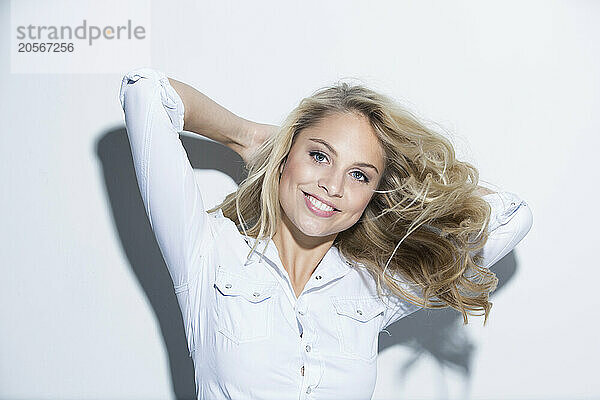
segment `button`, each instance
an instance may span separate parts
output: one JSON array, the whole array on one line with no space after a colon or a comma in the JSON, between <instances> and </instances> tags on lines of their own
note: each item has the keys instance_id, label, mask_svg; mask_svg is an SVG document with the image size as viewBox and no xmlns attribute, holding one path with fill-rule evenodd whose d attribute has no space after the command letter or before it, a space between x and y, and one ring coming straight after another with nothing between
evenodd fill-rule
<instances>
[{"instance_id":1,"label":"button","mask_svg":"<svg viewBox=\"0 0 600 400\"><path fill-rule=\"evenodd\" d=\"M362 315L363 314L362 309L361 311L360 309L356 311L359 315Z\"/></svg>"},{"instance_id":2,"label":"button","mask_svg":"<svg viewBox=\"0 0 600 400\"><path fill-rule=\"evenodd\" d=\"M307 388L306 393L309 394L310 394L312 390L310 386L308 387Z\"/></svg>"},{"instance_id":3,"label":"button","mask_svg":"<svg viewBox=\"0 0 600 400\"><path fill-rule=\"evenodd\" d=\"M319 275L314 278L318 280L322 278L322 276L320 275Z\"/></svg>"},{"instance_id":4,"label":"button","mask_svg":"<svg viewBox=\"0 0 600 400\"><path fill-rule=\"evenodd\" d=\"M255 292L254 291L253 296L258 297L260 296L260 293L259 292Z\"/></svg>"},{"instance_id":5,"label":"button","mask_svg":"<svg viewBox=\"0 0 600 400\"><path fill-rule=\"evenodd\" d=\"M311 350L311 346L310 345L306 345L305 350L306 348L306 352L310 352Z\"/></svg>"},{"instance_id":6,"label":"button","mask_svg":"<svg viewBox=\"0 0 600 400\"><path fill-rule=\"evenodd\" d=\"M300 370L301 372L301 376L304 376L304 366L302 366Z\"/></svg>"},{"instance_id":7,"label":"button","mask_svg":"<svg viewBox=\"0 0 600 400\"><path fill-rule=\"evenodd\" d=\"M229 283L227 283L225 286L225 288L229 289L233 286Z\"/></svg>"},{"instance_id":8,"label":"button","mask_svg":"<svg viewBox=\"0 0 600 400\"><path fill-rule=\"evenodd\" d=\"M298 310L298 314L303 315L305 315L305 312L301 310Z\"/></svg>"}]
</instances>

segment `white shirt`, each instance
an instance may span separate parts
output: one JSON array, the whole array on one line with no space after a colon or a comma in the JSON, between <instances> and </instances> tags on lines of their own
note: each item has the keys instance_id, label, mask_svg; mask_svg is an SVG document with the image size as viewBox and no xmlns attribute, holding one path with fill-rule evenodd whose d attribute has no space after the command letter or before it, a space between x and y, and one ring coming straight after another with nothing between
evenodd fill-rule
<instances>
[{"instance_id":1,"label":"white shirt","mask_svg":"<svg viewBox=\"0 0 600 400\"><path fill-rule=\"evenodd\" d=\"M231 220L223 216L222 212L207 214L193 171L179 137L183 127L183 103L162 72L148 68L138 68L124 75L119 94L123 109L137 178L144 205L172 280L185 326L189 353L194 362L197 399L370 399L374 391L379 332L391 324L421 308L395 296L385 301L378 298L373 279L360 265L353 265L342 257L336 247L330 247L300 294L296 297L288 274L282 264L277 249L272 240L262 240L250 258L246 257L255 239L242 235ZM489 267L513 249L532 227L532 214L526 202L513 193L499 192L483 196L492 206L493 213L489 228L490 237L483 251L485 266Z\"/></svg>"}]
</instances>

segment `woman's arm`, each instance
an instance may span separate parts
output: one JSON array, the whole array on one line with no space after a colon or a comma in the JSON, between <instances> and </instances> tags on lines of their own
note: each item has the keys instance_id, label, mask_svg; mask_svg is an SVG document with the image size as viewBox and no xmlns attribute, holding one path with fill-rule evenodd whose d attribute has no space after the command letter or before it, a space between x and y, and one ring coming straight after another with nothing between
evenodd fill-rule
<instances>
[{"instance_id":1,"label":"woman's arm","mask_svg":"<svg viewBox=\"0 0 600 400\"><path fill-rule=\"evenodd\" d=\"M527 202L515 193L506 191L494 192L487 188L480 186L476 192L490 204L492 210L488 227L489 236L486 243L479 253L482 257L481 266L485 268L490 268L517 246L520 241L529 233L533 223L533 214ZM422 308L396 296L390 296L391 304L386 312L381 331L398 320ZM409 285L405 289L410 290Z\"/></svg>"},{"instance_id":2,"label":"woman's arm","mask_svg":"<svg viewBox=\"0 0 600 400\"><path fill-rule=\"evenodd\" d=\"M488 227L489 236L484 248L479 251L483 257L482 267L489 268L506 255L527 235L533 224L533 214L529 204L516 193L505 191L493 192L482 196L490 205L492 210Z\"/></svg>"},{"instance_id":3,"label":"woman's arm","mask_svg":"<svg viewBox=\"0 0 600 400\"><path fill-rule=\"evenodd\" d=\"M139 68L128 72L122 77L119 98L125 117L126 130L130 145L136 177L147 216L172 280L184 321L188 347L190 354L196 347L198 333L193 330L198 324L200 302L198 288L202 286L203 269L208 265L200 259L215 241L216 224L221 222L217 215L210 215L205 211L203 199L191 165L179 136L184 127L227 145L241 153L242 158L250 156L251 152L259 143L262 136L269 131L264 124L256 124L239 118L200 93L183 84L173 81L185 99L186 105L164 72L149 68ZM244 136L249 133L254 136Z\"/></svg>"},{"instance_id":4,"label":"woman's arm","mask_svg":"<svg viewBox=\"0 0 600 400\"><path fill-rule=\"evenodd\" d=\"M515 193L504 191L497 192L483 186L478 186L474 193L480 196L490 204L491 210L490 222L488 226L489 237L484 248L480 251L483 256L483 266L489 268L512 250L525 236L529 231L533 223L533 215L528 203Z\"/></svg>"},{"instance_id":5,"label":"woman's arm","mask_svg":"<svg viewBox=\"0 0 600 400\"><path fill-rule=\"evenodd\" d=\"M184 118L184 130L203 135L230 148L240 155L246 164L253 152L257 148L273 133L280 127L273 125L257 123L240 117L220 105L199 91L189 85L168 77L170 84L177 92L182 100L186 111Z\"/></svg>"},{"instance_id":6,"label":"woman's arm","mask_svg":"<svg viewBox=\"0 0 600 400\"><path fill-rule=\"evenodd\" d=\"M206 294L200 294L198 288L205 287L203 280L211 273L202 269L210 266L201 259L215 241L216 224L221 222L217 215L210 215L205 211L202 196L191 165L179 136L182 131L187 112L181 99L163 72L149 68L138 68L127 73L122 78L119 96L125 117L126 128L141 196L151 226L171 277L184 322L189 356L196 347L198 332L193 328L199 326L198 321L202 304L200 300ZM215 137L212 129L231 130L235 119L212 121L213 107L196 113L206 116L199 119L204 134Z\"/></svg>"},{"instance_id":7,"label":"woman's arm","mask_svg":"<svg viewBox=\"0 0 600 400\"><path fill-rule=\"evenodd\" d=\"M203 248L212 239L210 226L212 218L205 212L203 200L194 177L193 170L179 136L183 128L185 110L182 102L162 72L151 68L139 68L126 73L122 78L119 96L124 113L126 128L132 154L134 167L142 200L152 228L176 290L184 286L198 274L199 263L194 259L202 254Z\"/></svg>"}]
</instances>

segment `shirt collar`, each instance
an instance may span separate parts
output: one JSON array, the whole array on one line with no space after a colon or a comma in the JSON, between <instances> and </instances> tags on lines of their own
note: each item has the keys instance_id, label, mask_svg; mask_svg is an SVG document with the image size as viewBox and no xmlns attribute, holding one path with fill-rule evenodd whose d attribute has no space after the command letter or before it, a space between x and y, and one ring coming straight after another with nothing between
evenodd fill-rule
<instances>
[{"instance_id":1,"label":"shirt collar","mask_svg":"<svg viewBox=\"0 0 600 400\"><path fill-rule=\"evenodd\" d=\"M341 277L350 271L352 263L343 256L335 246L331 246L328 250L319 264L313 274L317 279L316 284L320 286L320 283L327 283L334 279ZM276 246L271 238L257 240L259 241L255 250L246 261L246 265L253 262L264 262L266 258L267 263L275 266L283 273L288 275L283 266ZM241 235L250 250L257 239L241 234Z\"/></svg>"}]
</instances>

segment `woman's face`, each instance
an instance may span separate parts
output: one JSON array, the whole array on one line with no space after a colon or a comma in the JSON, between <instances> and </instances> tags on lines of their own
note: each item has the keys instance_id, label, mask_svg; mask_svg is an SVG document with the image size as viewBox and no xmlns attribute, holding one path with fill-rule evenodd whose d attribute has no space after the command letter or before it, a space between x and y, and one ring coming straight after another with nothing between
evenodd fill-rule
<instances>
[{"instance_id":1,"label":"woman's face","mask_svg":"<svg viewBox=\"0 0 600 400\"><path fill-rule=\"evenodd\" d=\"M379 183L384 166L384 152L366 116L348 113L336 113L325 118L317 124L303 130L298 134L285 163L280 170L279 198L284 215L299 230L307 236L326 236L339 233L354 225L361 216ZM317 201L315 197L333 206L334 210Z\"/></svg>"}]
</instances>

